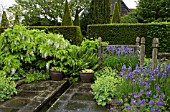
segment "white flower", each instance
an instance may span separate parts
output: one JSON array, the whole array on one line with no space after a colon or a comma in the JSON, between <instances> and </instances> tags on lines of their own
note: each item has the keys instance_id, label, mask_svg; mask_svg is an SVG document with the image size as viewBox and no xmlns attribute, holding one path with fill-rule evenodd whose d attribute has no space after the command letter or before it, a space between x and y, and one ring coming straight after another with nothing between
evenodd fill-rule
<instances>
[{"instance_id":1,"label":"white flower","mask_svg":"<svg viewBox=\"0 0 170 112\"><path fill-rule=\"evenodd\" d=\"M15 46L17 43L17 41L15 39L14 42Z\"/></svg>"},{"instance_id":2,"label":"white flower","mask_svg":"<svg viewBox=\"0 0 170 112\"><path fill-rule=\"evenodd\" d=\"M16 69L15 68L11 68L11 72L13 75L16 71Z\"/></svg>"},{"instance_id":3,"label":"white flower","mask_svg":"<svg viewBox=\"0 0 170 112\"><path fill-rule=\"evenodd\" d=\"M59 48L59 44L57 43L55 43L55 47L56 49Z\"/></svg>"},{"instance_id":4,"label":"white flower","mask_svg":"<svg viewBox=\"0 0 170 112\"><path fill-rule=\"evenodd\" d=\"M46 63L46 69L49 70L49 65L50 64Z\"/></svg>"}]
</instances>

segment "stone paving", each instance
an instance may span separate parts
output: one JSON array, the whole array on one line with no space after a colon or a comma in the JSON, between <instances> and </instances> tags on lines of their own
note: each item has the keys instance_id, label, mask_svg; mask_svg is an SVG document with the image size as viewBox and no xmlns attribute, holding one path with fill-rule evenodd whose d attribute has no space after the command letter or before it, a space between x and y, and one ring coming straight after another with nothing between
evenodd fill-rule
<instances>
[{"instance_id":1,"label":"stone paving","mask_svg":"<svg viewBox=\"0 0 170 112\"><path fill-rule=\"evenodd\" d=\"M11 99L0 103L0 112L34 112L40 108L41 106L42 105L48 102L48 100L52 98L67 82L68 81L39 81L35 82L27 84L22 84L21 86L17 87L17 90L18 94Z\"/></svg>"},{"instance_id":2,"label":"stone paving","mask_svg":"<svg viewBox=\"0 0 170 112\"><path fill-rule=\"evenodd\" d=\"M77 83L73 85L68 88L56 101L51 107L51 108L48 109L47 112L107 112L107 111L106 107L98 106L93 98L93 96L90 91L91 89L90 90L91 83Z\"/></svg>"}]
</instances>

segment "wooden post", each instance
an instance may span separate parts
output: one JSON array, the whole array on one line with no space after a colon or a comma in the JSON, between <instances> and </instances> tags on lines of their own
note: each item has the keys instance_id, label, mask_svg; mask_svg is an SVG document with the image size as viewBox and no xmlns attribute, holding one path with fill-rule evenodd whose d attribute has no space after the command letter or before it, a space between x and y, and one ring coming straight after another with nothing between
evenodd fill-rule
<instances>
[{"instance_id":1,"label":"wooden post","mask_svg":"<svg viewBox=\"0 0 170 112\"><path fill-rule=\"evenodd\" d=\"M158 48L159 40L158 38L154 38L153 40L152 47L153 48L152 51L152 70L154 70L156 68L157 64Z\"/></svg>"},{"instance_id":2,"label":"wooden post","mask_svg":"<svg viewBox=\"0 0 170 112\"><path fill-rule=\"evenodd\" d=\"M100 36L98 39L99 44L98 55L98 63L100 63L102 59L102 38Z\"/></svg>"},{"instance_id":3,"label":"wooden post","mask_svg":"<svg viewBox=\"0 0 170 112\"><path fill-rule=\"evenodd\" d=\"M144 63L145 53L145 38L143 36L141 39L140 53L140 67L142 67Z\"/></svg>"},{"instance_id":4,"label":"wooden post","mask_svg":"<svg viewBox=\"0 0 170 112\"><path fill-rule=\"evenodd\" d=\"M137 37L136 40L136 48L137 56L140 57L139 53L140 49L140 37Z\"/></svg>"}]
</instances>

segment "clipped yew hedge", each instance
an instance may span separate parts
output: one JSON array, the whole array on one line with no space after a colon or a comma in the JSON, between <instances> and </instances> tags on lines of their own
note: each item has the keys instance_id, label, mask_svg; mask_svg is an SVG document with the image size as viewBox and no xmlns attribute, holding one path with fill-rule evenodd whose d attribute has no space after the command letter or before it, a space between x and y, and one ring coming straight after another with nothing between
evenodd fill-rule
<instances>
[{"instance_id":1,"label":"clipped yew hedge","mask_svg":"<svg viewBox=\"0 0 170 112\"><path fill-rule=\"evenodd\" d=\"M65 39L69 40L71 44L80 45L83 39L83 38L80 27L78 26L28 26L29 29L35 29L44 30L47 34L48 32L51 33L62 34ZM5 31L3 30L8 28L6 27L1 27L0 30L0 34Z\"/></svg>"},{"instance_id":2,"label":"clipped yew hedge","mask_svg":"<svg viewBox=\"0 0 170 112\"><path fill-rule=\"evenodd\" d=\"M126 45L131 44L135 44L136 37L145 37L146 39L146 53L147 57L149 57L151 56L152 46L152 39L155 38L159 38L160 43L159 46L159 52L170 52L170 23L155 23L141 24L137 23L139 24L102 24L88 25L87 31L88 33L88 38L95 39L99 37L102 37L102 41L106 41L110 43L109 44L122 44Z\"/></svg>"}]
</instances>

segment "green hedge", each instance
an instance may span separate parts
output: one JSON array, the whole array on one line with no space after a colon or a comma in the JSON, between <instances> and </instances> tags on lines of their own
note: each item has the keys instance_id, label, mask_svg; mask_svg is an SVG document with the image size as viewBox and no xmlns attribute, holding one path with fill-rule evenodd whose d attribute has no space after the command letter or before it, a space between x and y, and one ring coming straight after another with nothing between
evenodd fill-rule
<instances>
[{"instance_id":1,"label":"green hedge","mask_svg":"<svg viewBox=\"0 0 170 112\"><path fill-rule=\"evenodd\" d=\"M122 45L135 44L136 37L145 37L146 39L146 53L147 57L149 57L151 56L152 46L152 39L155 38L159 38L160 43L159 46L159 52L170 52L170 23L150 23L148 24L104 24L88 25L88 30L87 28L88 34L88 38L94 39L100 37L102 37L102 41L108 41L110 45L111 44L120 44Z\"/></svg>"},{"instance_id":2,"label":"green hedge","mask_svg":"<svg viewBox=\"0 0 170 112\"><path fill-rule=\"evenodd\" d=\"M81 30L79 26L28 26L28 28L33 29L45 30L46 33L52 33L61 34L63 35L65 39L69 40L71 44L80 45L82 41L83 37L81 33ZM0 35L4 30L5 28L6 30L6 27L2 27L1 29L0 27Z\"/></svg>"}]
</instances>

